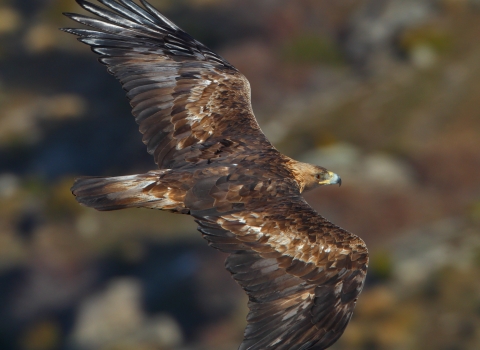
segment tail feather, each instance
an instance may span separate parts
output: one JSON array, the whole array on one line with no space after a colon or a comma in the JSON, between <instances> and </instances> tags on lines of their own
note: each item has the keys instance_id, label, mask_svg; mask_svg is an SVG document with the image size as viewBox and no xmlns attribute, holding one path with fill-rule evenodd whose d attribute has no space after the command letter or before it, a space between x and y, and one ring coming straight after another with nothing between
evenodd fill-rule
<instances>
[{"instance_id":1,"label":"tail feather","mask_svg":"<svg viewBox=\"0 0 480 350\"><path fill-rule=\"evenodd\" d=\"M185 207L183 202L184 194L180 193L178 189L173 188L162 183L160 174L144 174L142 175L137 175L113 177L84 177L76 179L71 189L78 202L83 205L101 211L108 211L136 207L141 207L170 210L176 212L188 212Z\"/></svg>"}]
</instances>

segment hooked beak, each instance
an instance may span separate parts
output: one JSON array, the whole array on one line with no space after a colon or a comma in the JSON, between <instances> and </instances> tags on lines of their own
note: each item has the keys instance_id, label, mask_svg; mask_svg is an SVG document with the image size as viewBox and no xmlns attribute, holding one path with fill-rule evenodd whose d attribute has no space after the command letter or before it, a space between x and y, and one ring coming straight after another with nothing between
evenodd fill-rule
<instances>
[{"instance_id":1,"label":"hooked beak","mask_svg":"<svg viewBox=\"0 0 480 350\"><path fill-rule=\"evenodd\" d=\"M332 172L328 171L327 170L327 175L325 179L325 180L319 182L320 185L327 185L338 184L340 187L342 183L341 177L336 174Z\"/></svg>"}]
</instances>

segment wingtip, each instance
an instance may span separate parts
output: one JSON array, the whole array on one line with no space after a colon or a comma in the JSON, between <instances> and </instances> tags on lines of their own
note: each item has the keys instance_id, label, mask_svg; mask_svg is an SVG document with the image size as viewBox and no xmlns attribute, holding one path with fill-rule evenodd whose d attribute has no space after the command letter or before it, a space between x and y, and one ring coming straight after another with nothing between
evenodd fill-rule
<instances>
[{"instance_id":1,"label":"wingtip","mask_svg":"<svg viewBox=\"0 0 480 350\"><path fill-rule=\"evenodd\" d=\"M153 6L148 2L145 0L140 0L140 1L147 11L166 24L167 26L176 31L182 31L183 33L183 30L161 13Z\"/></svg>"},{"instance_id":2,"label":"wingtip","mask_svg":"<svg viewBox=\"0 0 480 350\"><path fill-rule=\"evenodd\" d=\"M80 36L75 30L74 28L57 28L61 31L71 34L78 36Z\"/></svg>"},{"instance_id":3,"label":"wingtip","mask_svg":"<svg viewBox=\"0 0 480 350\"><path fill-rule=\"evenodd\" d=\"M83 7L84 4L91 4L90 2L83 0L75 0L76 3Z\"/></svg>"},{"instance_id":4,"label":"wingtip","mask_svg":"<svg viewBox=\"0 0 480 350\"><path fill-rule=\"evenodd\" d=\"M83 16L76 13L67 12L63 12L63 15L77 22L81 23L81 18L86 16Z\"/></svg>"},{"instance_id":5,"label":"wingtip","mask_svg":"<svg viewBox=\"0 0 480 350\"><path fill-rule=\"evenodd\" d=\"M60 28L58 29L69 34L75 35L77 37L76 39L81 42L81 41L84 36L82 33L78 32L73 28Z\"/></svg>"}]
</instances>

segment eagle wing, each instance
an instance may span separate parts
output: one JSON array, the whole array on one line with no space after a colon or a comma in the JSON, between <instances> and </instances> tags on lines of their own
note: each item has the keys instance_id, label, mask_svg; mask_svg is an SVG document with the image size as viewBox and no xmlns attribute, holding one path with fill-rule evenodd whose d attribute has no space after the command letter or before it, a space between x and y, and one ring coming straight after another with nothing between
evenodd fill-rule
<instances>
[{"instance_id":1,"label":"eagle wing","mask_svg":"<svg viewBox=\"0 0 480 350\"><path fill-rule=\"evenodd\" d=\"M144 142L160 168L177 168L204 160L221 157L220 153L230 146L237 152L241 151L236 140L244 144L243 140L259 149L273 147L260 129L251 109L250 88L247 79L225 60L176 26L145 1L141 0L144 9L130 0L97 0L109 9L81 0L77 0L80 6L99 17L98 19L76 14L64 14L72 19L94 29L65 28L64 31L77 35L80 41L91 46L93 51L101 55L100 61L107 65L109 72L119 79L127 93Z\"/></svg>"},{"instance_id":2,"label":"eagle wing","mask_svg":"<svg viewBox=\"0 0 480 350\"><path fill-rule=\"evenodd\" d=\"M358 237L334 225L316 213L300 196L278 198L263 204L259 201L253 201L255 208L225 214L210 212L191 212L198 222L200 230L211 246L230 254L226 261L226 267L249 296L248 324L240 350L263 350L267 349L288 350L326 349L341 336L351 317L358 297L363 287L368 263L368 251L363 241Z\"/></svg>"}]
</instances>

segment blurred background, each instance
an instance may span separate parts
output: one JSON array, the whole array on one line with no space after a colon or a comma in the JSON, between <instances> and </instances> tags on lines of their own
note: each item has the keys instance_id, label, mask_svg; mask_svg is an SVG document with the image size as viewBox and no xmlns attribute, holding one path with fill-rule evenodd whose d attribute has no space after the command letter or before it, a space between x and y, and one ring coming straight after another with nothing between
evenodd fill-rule
<instances>
[{"instance_id":1,"label":"blurred background","mask_svg":"<svg viewBox=\"0 0 480 350\"><path fill-rule=\"evenodd\" d=\"M307 201L325 217L363 238L372 252L367 283L349 327L333 349L366 350L453 350L480 349L480 0L150 0L169 18L234 64L251 81L254 110L264 132L280 151L298 159L322 165L342 176L344 186L322 188L306 195ZM235 350L243 337L247 298L223 267L225 255L208 247L189 217L141 209L102 213L77 205L69 189L76 175L119 175L141 173L155 167L146 151L120 85L97 61L91 50L57 28L76 25L62 16L61 12L82 12L73 0L0 0L0 348L8 350L152 350L156 349L209 350Z\"/></svg>"}]
</instances>

